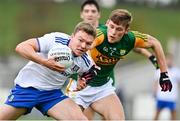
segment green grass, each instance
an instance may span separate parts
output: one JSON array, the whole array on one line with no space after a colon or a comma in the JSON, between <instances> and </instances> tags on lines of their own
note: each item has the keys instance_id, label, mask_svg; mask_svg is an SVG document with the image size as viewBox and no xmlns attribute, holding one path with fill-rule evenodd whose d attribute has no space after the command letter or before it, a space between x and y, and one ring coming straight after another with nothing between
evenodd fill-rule
<instances>
[{"instance_id":1,"label":"green grass","mask_svg":"<svg viewBox=\"0 0 180 121\"><path fill-rule=\"evenodd\" d=\"M72 3L72 1L61 4L44 2L36 2L19 0L19 3L17 0L11 1L13 0L7 0L5 1L0 1L0 16L1 20L0 25L0 55L7 55L14 54L14 49L16 44L29 38L41 36L47 32L58 31L67 32L65 33L71 34L73 30L75 25L80 21L80 17L79 13L80 9L80 5L76 2ZM137 6L127 5L122 4L115 7L116 8L125 8L131 11L133 15L134 19L132 24L131 29L140 31L146 33L148 33L154 36L160 40L164 48L166 49L167 41L170 37L174 37L179 38L180 34L178 30L179 30L180 26L180 22L179 10L165 9L149 8ZM105 23L106 20L112 9L106 9L102 8L101 12L102 16L100 20L101 23Z\"/></svg>"}]
</instances>

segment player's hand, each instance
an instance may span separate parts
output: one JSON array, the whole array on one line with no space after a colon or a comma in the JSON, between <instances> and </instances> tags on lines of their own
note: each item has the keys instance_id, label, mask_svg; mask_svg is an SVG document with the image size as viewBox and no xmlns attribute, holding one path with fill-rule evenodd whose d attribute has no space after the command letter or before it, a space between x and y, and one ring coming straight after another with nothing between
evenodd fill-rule
<instances>
[{"instance_id":1,"label":"player's hand","mask_svg":"<svg viewBox=\"0 0 180 121\"><path fill-rule=\"evenodd\" d=\"M92 79L95 79L93 78L97 75L97 71L100 70L100 67L99 67L95 65L93 65L87 72L83 73L84 74L80 77L83 78L86 80L86 84L89 84Z\"/></svg>"},{"instance_id":2,"label":"player's hand","mask_svg":"<svg viewBox=\"0 0 180 121\"><path fill-rule=\"evenodd\" d=\"M159 65L155 56L153 55L152 54L149 58L149 59L153 65L154 65L156 69L159 69Z\"/></svg>"},{"instance_id":3,"label":"player's hand","mask_svg":"<svg viewBox=\"0 0 180 121\"><path fill-rule=\"evenodd\" d=\"M162 89L160 90L163 91L164 91L164 92L169 90L169 93L172 89L172 84L170 80L167 72L163 72L160 74L160 78L159 83Z\"/></svg>"},{"instance_id":4,"label":"player's hand","mask_svg":"<svg viewBox=\"0 0 180 121\"><path fill-rule=\"evenodd\" d=\"M66 67L65 69L65 66L61 65L55 61L55 58L50 58L46 60L43 64L45 66L54 71L61 72L65 71Z\"/></svg>"},{"instance_id":5,"label":"player's hand","mask_svg":"<svg viewBox=\"0 0 180 121\"><path fill-rule=\"evenodd\" d=\"M85 78L79 78L77 82L77 85L76 90L73 91L79 91L83 89L87 86Z\"/></svg>"}]
</instances>

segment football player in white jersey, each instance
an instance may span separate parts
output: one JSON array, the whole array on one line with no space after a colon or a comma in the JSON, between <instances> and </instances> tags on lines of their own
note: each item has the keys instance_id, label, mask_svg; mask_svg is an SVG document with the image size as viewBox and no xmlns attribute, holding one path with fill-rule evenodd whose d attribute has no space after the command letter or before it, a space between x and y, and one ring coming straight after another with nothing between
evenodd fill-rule
<instances>
[{"instance_id":1,"label":"football player in white jersey","mask_svg":"<svg viewBox=\"0 0 180 121\"><path fill-rule=\"evenodd\" d=\"M177 109L178 93L178 86L180 82L180 69L176 67L175 66L173 62L173 55L169 53L167 54L166 55L166 60L168 68L169 76L173 85L172 91L170 92L162 92L157 80L160 78L159 72L160 70L158 69L155 74L154 90L154 94L156 101L156 112L154 118L154 120L159 120L159 117L163 109L167 108L169 110L171 118L169 119L173 120L177 120L176 117Z\"/></svg>"},{"instance_id":2,"label":"football player in white jersey","mask_svg":"<svg viewBox=\"0 0 180 121\"><path fill-rule=\"evenodd\" d=\"M88 120L83 114L79 106L77 105L69 98L62 93L61 89L66 80L70 77L69 76L75 73L82 74L93 68L93 63L89 57L85 52L90 49L94 39L96 35L96 31L93 26L88 23L84 22L80 22L76 27L73 34L70 36L64 33L56 32L50 33L38 38L32 38L18 44L16 48L16 52L22 56L30 61L25 67L21 69L15 80L15 85L7 99L5 103L0 109L0 120L13 120L17 119L22 115L30 113L33 107L37 108L42 114L47 115L57 120ZM61 44L66 45L72 50L74 56L74 60L72 65L67 69L62 65L58 64L53 58L48 58L48 51L53 47Z\"/></svg>"}]
</instances>

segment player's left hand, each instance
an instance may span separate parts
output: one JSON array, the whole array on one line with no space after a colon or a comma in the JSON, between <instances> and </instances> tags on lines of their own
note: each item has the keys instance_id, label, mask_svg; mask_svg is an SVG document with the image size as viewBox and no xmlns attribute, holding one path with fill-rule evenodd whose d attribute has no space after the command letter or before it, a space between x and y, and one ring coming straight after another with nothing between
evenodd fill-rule
<instances>
[{"instance_id":1,"label":"player's left hand","mask_svg":"<svg viewBox=\"0 0 180 121\"><path fill-rule=\"evenodd\" d=\"M77 85L76 90L73 91L79 91L83 89L87 86L85 78L79 78L77 81Z\"/></svg>"},{"instance_id":2,"label":"player's left hand","mask_svg":"<svg viewBox=\"0 0 180 121\"><path fill-rule=\"evenodd\" d=\"M164 92L169 90L169 93L172 89L172 84L170 80L167 72L163 72L160 74L160 78L159 83L162 89L160 90L163 91L164 91Z\"/></svg>"},{"instance_id":3,"label":"player's left hand","mask_svg":"<svg viewBox=\"0 0 180 121\"><path fill-rule=\"evenodd\" d=\"M93 65L87 72L83 73L84 74L80 77L83 78L86 80L86 84L89 84L92 79L95 79L93 78L97 75L97 71L100 70L100 67L99 67L95 65Z\"/></svg>"}]
</instances>

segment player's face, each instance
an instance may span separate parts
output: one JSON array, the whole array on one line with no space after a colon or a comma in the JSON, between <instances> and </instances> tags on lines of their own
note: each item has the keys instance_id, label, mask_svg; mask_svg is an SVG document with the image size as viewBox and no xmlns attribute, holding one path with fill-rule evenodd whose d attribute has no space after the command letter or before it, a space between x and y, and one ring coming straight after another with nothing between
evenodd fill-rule
<instances>
[{"instance_id":1,"label":"player's face","mask_svg":"<svg viewBox=\"0 0 180 121\"><path fill-rule=\"evenodd\" d=\"M98 23L100 16L100 14L95 5L91 4L87 4L89 5L85 5L83 10L81 12L81 17L84 21L93 24L91 25L96 25L96 23Z\"/></svg>"},{"instance_id":2,"label":"player's face","mask_svg":"<svg viewBox=\"0 0 180 121\"><path fill-rule=\"evenodd\" d=\"M72 49L73 53L77 56L81 56L83 54L88 50L90 49L93 42L95 38L92 36L83 31L78 31L78 32L74 34L71 36L71 40L69 44L71 49Z\"/></svg>"},{"instance_id":3,"label":"player's face","mask_svg":"<svg viewBox=\"0 0 180 121\"><path fill-rule=\"evenodd\" d=\"M128 31L126 27L122 25L118 25L113 22L114 21L108 20L106 24L108 29L107 30L108 41L111 43L114 43L120 41L124 34L126 34Z\"/></svg>"}]
</instances>

